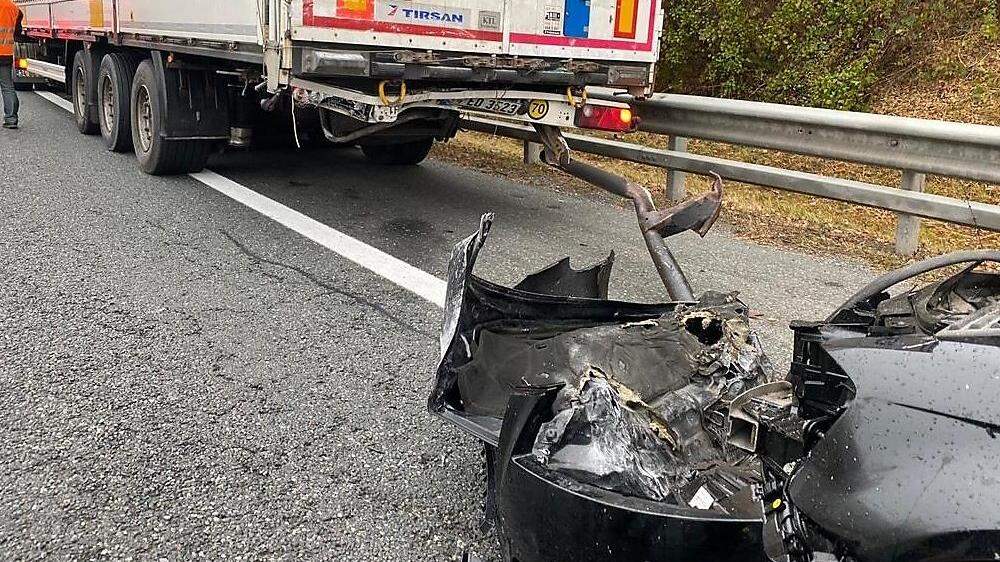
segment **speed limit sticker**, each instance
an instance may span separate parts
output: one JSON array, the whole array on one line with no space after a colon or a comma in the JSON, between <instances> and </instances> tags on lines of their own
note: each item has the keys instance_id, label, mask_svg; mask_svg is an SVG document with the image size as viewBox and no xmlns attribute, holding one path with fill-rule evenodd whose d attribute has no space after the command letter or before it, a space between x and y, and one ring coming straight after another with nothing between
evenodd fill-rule
<instances>
[{"instance_id":1,"label":"speed limit sticker","mask_svg":"<svg viewBox=\"0 0 1000 562\"><path fill-rule=\"evenodd\" d=\"M530 101L528 108L528 116L535 120L540 120L546 117L549 111L549 103L545 100L536 100L538 99Z\"/></svg>"}]
</instances>

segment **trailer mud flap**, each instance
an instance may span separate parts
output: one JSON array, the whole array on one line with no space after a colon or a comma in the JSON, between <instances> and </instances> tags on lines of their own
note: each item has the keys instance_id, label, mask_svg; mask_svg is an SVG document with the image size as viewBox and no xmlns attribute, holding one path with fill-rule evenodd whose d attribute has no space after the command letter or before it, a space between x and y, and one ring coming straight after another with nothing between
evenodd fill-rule
<instances>
[{"instance_id":1,"label":"trailer mud flap","mask_svg":"<svg viewBox=\"0 0 1000 562\"><path fill-rule=\"evenodd\" d=\"M177 61L168 62L161 51L153 51L152 61L162 87L159 91L161 106L166 108L161 120L161 130L164 138L171 140L221 140L230 138L230 123L225 78L219 75L212 69L189 66Z\"/></svg>"}]
</instances>

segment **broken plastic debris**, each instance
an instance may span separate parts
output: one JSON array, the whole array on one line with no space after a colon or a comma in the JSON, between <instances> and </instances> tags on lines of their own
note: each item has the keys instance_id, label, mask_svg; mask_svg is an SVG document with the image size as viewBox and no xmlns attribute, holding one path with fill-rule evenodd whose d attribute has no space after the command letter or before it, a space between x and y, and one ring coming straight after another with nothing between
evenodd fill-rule
<instances>
[{"instance_id":1,"label":"broken plastic debris","mask_svg":"<svg viewBox=\"0 0 1000 562\"><path fill-rule=\"evenodd\" d=\"M698 489L693 498L687 503L692 507L698 509L707 510L712 508L715 503L715 499L704 485Z\"/></svg>"}]
</instances>

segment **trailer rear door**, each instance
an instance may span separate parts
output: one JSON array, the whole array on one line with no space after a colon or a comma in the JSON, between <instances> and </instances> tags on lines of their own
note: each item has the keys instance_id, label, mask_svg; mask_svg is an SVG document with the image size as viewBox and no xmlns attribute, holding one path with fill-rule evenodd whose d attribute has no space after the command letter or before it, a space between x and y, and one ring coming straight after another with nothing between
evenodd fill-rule
<instances>
[{"instance_id":1,"label":"trailer rear door","mask_svg":"<svg viewBox=\"0 0 1000 562\"><path fill-rule=\"evenodd\" d=\"M293 39L365 46L515 55L539 57L655 63L658 53L658 39L661 28L660 0L294 0L293 5Z\"/></svg>"},{"instance_id":2,"label":"trailer rear door","mask_svg":"<svg viewBox=\"0 0 1000 562\"><path fill-rule=\"evenodd\" d=\"M362 46L498 54L505 53L503 24L506 0L295 0L293 6L293 40L314 41Z\"/></svg>"},{"instance_id":3,"label":"trailer rear door","mask_svg":"<svg viewBox=\"0 0 1000 562\"><path fill-rule=\"evenodd\" d=\"M662 24L659 0L509 0L510 23L508 53L515 55L615 61L655 62L658 55L658 39Z\"/></svg>"}]
</instances>

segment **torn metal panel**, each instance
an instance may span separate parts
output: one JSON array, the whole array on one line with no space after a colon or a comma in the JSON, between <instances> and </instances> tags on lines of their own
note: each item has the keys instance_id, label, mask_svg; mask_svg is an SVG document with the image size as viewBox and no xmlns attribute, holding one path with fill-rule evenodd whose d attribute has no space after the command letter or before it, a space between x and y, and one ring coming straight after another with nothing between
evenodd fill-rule
<instances>
[{"instance_id":1,"label":"torn metal panel","mask_svg":"<svg viewBox=\"0 0 1000 562\"><path fill-rule=\"evenodd\" d=\"M455 337L461 311L463 307L463 300L468 280L471 276L479 252L484 244L495 216L490 213L482 216L479 230L461 242L455 245L449 263L449 271L444 311L445 310L441 341L441 355L445 355Z\"/></svg>"},{"instance_id":2,"label":"torn metal panel","mask_svg":"<svg viewBox=\"0 0 1000 562\"><path fill-rule=\"evenodd\" d=\"M575 387L590 370L597 370L616 380L625 381L645 400L656 401L691 384L693 375L698 375L700 384L711 386L720 393L747 387L746 378L756 379L765 368L763 362L755 359L758 347L745 341L739 349L727 338L738 337L731 326L720 319L693 318L694 310L681 306L676 312L653 316L655 309L650 307L650 317L641 322L620 319L612 309L605 319L596 314L589 319L582 317L580 307L565 318L534 319L525 317L522 311L506 308L514 314L479 322L455 335L460 348L455 349L454 363L445 374L456 377L462 394L464 411L478 415L501 416L511 387L518 386L537 386L560 383ZM485 311L470 308L465 315L484 319ZM710 345L701 342L701 338L719 337ZM703 331L719 330L718 336ZM588 310L592 303L579 303Z\"/></svg>"},{"instance_id":3,"label":"torn metal panel","mask_svg":"<svg viewBox=\"0 0 1000 562\"><path fill-rule=\"evenodd\" d=\"M564 338L572 339L571 329L593 329L579 346L583 349L592 342L601 343L603 329L645 347L649 340L643 331L622 331L619 325L653 320L676 308L673 304L639 304L572 296L545 295L504 287L476 277L471 271L492 225L492 215L485 215L477 233L456 245L449 267L449 280L442 337L442 358L428 408L493 446L499 440L500 422L512 385L519 383L522 375L508 377L492 371L498 363L479 360L479 349L484 346L498 357L501 364L513 358L529 363L519 365L523 371L533 362L542 360L531 356L530 350L549 350L557 355L566 353L545 345L544 338L561 331ZM481 369L488 371L470 395L461 394L458 383L463 374L466 381ZM652 345L638 351L654 360L662 357L657 350L660 346ZM543 376L550 373L543 369L532 374L538 385L557 382ZM604 352L609 355L621 345L606 343ZM526 351L511 358L516 350ZM551 360L565 363L565 358ZM528 327L538 327L534 333ZM503 338L508 331L511 338Z\"/></svg>"},{"instance_id":4,"label":"torn metal panel","mask_svg":"<svg viewBox=\"0 0 1000 562\"><path fill-rule=\"evenodd\" d=\"M603 489L658 501L671 499L677 484L691 469L684 467L677 471L678 462L670 453L676 446L664 424L637 396L622 385L614 383L602 374L595 371L586 377L570 405L540 427L532 451L536 461L551 469L581 481L591 483ZM663 467L676 467L674 472L664 471Z\"/></svg>"},{"instance_id":5,"label":"torn metal panel","mask_svg":"<svg viewBox=\"0 0 1000 562\"><path fill-rule=\"evenodd\" d=\"M659 401L671 408L655 408L646 403L629 388L597 371L592 371L583 380L568 407L541 425L532 448L534 459L547 468L601 488L630 496L728 513L718 502L725 500L758 480L755 466L738 468L730 464L723 452L703 429L703 410L710 401L717 400L713 393L697 385L690 385ZM706 474L709 469L727 468L728 481L720 474ZM740 515L751 516L756 514L757 506L751 506ZM714 495L707 489L710 482L717 491ZM701 493L701 502L692 500Z\"/></svg>"}]
</instances>

